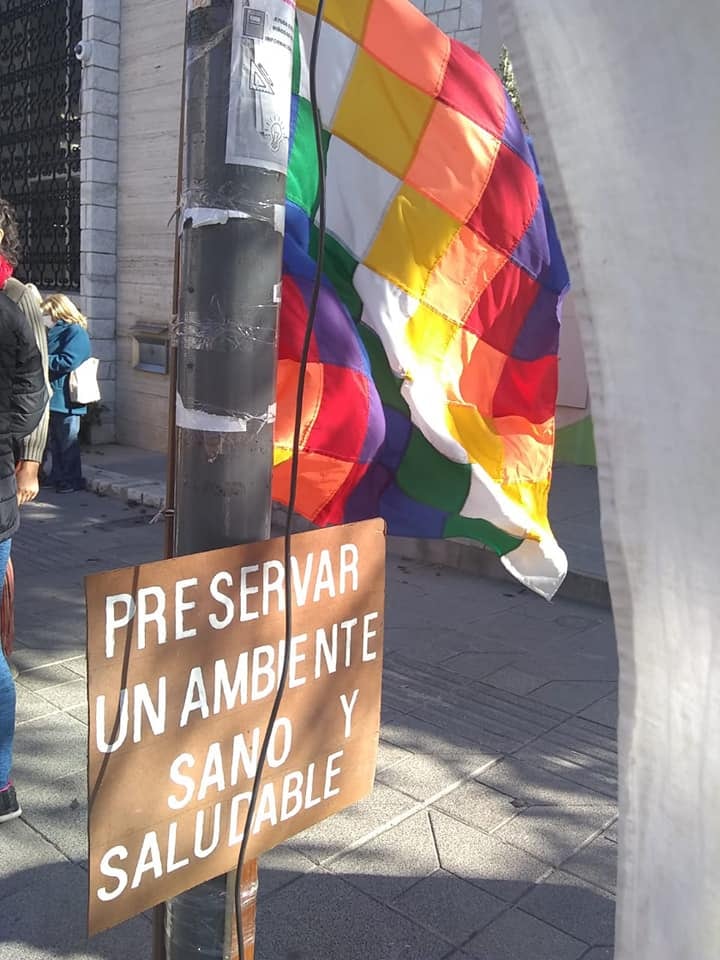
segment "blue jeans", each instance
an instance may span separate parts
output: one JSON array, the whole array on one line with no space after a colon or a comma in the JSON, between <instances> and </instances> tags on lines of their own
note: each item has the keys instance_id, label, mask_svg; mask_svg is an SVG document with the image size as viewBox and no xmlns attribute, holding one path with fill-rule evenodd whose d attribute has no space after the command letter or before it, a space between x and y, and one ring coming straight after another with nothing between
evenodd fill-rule
<instances>
[{"instance_id":1,"label":"blue jeans","mask_svg":"<svg viewBox=\"0 0 720 960\"><path fill-rule=\"evenodd\" d=\"M0 650L0 791L7 787L10 779L10 772L12 764L13 742L15 726L16 695L14 682L8 665L4 656ZM3 584L11 549L11 539L0 542L0 584Z\"/></svg>"},{"instance_id":2,"label":"blue jeans","mask_svg":"<svg viewBox=\"0 0 720 960\"><path fill-rule=\"evenodd\" d=\"M51 411L49 429L49 445L52 458L52 466L49 480L56 485L63 484L69 484L78 489L82 484L81 454L79 441L80 421L80 416L76 414L67 414Z\"/></svg>"}]
</instances>

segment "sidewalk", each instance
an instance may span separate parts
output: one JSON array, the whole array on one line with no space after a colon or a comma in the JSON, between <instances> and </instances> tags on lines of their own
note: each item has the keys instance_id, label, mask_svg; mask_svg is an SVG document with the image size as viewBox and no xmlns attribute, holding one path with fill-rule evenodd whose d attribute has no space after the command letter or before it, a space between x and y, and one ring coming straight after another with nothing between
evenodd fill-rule
<instances>
[{"instance_id":1,"label":"sidewalk","mask_svg":"<svg viewBox=\"0 0 720 960\"><path fill-rule=\"evenodd\" d=\"M376 789L370 799L301 835L262 859L256 960L607 960L612 958L616 837L616 658L610 611L560 600L549 606L509 581L493 580L390 556L389 560L385 682L380 758ZM3 960L149 960L150 923L142 916L88 943L84 936L86 897L86 709L82 576L88 572L159 558L162 548L162 524L148 525L154 506L130 507L120 501L88 494L48 498L28 508L14 547L18 587L19 720L15 778L25 811L23 819L0 827L0 926ZM105 451L102 471L131 473L127 458L117 450ZM565 523L582 524L584 504L567 498ZM135 478L151 477L147 458Z\"/></svg>"},{"instance_id":2,"label":"sidewalk","mask_svg":"<svg viewBox=\"0 0 720 960\"><path fill-rule=\"evenodd\" d=\"M550 499L550 517L556 537L568 555L569 573L560 593L562 598L609 607L610 603L600 530L600 514L596 469L566 465L559 465L555 468ZM156 511L163 505L165 496L166 455L119 445L89 448L83 455L84 469L91 490L145 506ZM470 573L497 578L507 577L495 556L478 545L467 541L419 541L406 538L390 538L390 550L406 558L443 565ZM281 522L281 513L276 513L274 520Z\"/></svg>"}]
</instances>

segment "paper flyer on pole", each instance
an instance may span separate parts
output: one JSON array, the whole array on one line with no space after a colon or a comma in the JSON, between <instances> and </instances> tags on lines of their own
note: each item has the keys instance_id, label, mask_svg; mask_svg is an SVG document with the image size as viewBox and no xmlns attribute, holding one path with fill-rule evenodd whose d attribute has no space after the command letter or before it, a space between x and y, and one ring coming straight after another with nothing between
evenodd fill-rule
<instances>
[{"instance_id":1,"label":"paper flyer on pole","mask_svg":"<svg viewBox=\"0 0 720 960\"><path fill-rule=\"evenodd\" d=\"M282 173L288 170L289 135L295 8L294 0L269 0L261 5L250 0L234 0L233 38L226 157L227 164L247 165Z\"/></svg>"}]
</instances>

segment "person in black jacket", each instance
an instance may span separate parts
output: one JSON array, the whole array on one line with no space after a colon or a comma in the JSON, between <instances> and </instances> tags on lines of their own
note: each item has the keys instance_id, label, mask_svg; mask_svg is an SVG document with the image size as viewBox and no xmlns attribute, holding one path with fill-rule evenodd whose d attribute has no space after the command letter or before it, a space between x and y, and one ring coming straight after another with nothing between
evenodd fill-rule
<instances>
[{"instance_id":1,"label":"person in black jacket","mask_svg":"<svg viewBox=\"0 0 720 960\"><path fill-rule=\"evenodd\" d=\"M19 500L16 479L15 449L17 445L35 429L45 413L47 401L47 390L42 361L30 327L19 309L5 294L0 292L0 583L2 583L10 554L11 539L19 524ZM10 777L15 720L15 688L6 658L0 654L0 823L20 816L21 811ZM3 237L0 229L0 251ZM2 256L0 252L0 271L2 267Z\"/></svg>"}]
</instances>

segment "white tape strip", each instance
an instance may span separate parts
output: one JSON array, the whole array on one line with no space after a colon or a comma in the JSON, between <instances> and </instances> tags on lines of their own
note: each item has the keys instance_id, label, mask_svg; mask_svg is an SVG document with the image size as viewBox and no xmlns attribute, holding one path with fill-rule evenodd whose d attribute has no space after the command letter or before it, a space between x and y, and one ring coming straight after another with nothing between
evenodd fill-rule
<instances>
[{"instance_id":1,"label":"white tape strip","mask_svg":"<svg viewBox=\"0 0 720 960\"><path fill-rule=\"evenodd\" d=\"M259 423L259 431L267 424L272 424L276 421L277 405L273 402L265 415L240 414L230 417L213 414L200 410L188 410L184 405L179 393L176 396L176 423L179 428L203 432L228 434L247 432L249 422Z\"/></svg>"},{"instance_id":2,"label":"white tape strip","mask_svg":"<svg viewBox=\"0 0 720 960\"><path fill-rule=\"evenodd\" d=\"M179 232L182 233L187 223L190 222L193 229L214 225L224 225L231 219L254 219L248 212L215 208L189 207L184 209L179 222ZM276 232L284 234L285 226L285 205L275 204L273 208L273 226Z\"/></svg>"}]
</instances>

